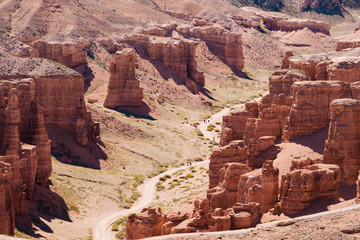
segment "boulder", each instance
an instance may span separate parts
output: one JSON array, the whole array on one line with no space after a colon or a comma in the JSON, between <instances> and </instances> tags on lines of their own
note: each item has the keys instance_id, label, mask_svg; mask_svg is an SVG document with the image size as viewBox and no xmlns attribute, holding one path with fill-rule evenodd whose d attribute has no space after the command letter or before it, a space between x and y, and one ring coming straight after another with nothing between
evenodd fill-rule
<instances>
[{"instance_id":1,"label":"boulder","mask_svg":"<svg viewBox=\"0 0 360 240\"><path fill-rule=\"evenodd\" d=\"M121 51L115 53L114 59L111 63L110 70L110 76L107 95L103 106L110 108L123 107L140 107L142 104L143 96L143 92L139 85L139 81L136 79L135 72L135 68L136 54L134 49L126 48Z\"/></svg>"}]
</instances>

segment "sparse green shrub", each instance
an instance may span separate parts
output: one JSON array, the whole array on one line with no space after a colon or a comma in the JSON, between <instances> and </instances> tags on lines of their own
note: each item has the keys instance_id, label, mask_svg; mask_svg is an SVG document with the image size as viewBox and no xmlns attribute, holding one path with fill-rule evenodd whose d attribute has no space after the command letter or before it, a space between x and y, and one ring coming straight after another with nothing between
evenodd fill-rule
<instances>
[{"instance_id":1,"label":"sparse green shrub","mask_svg":"<svg viewBox=\"0 0 360 240\"><path fill-rule=\"evenodd\" d=\"M194 176L194 175L190 173L186 175L186 178L193 178Z\"/></svg>"}]
</instances>

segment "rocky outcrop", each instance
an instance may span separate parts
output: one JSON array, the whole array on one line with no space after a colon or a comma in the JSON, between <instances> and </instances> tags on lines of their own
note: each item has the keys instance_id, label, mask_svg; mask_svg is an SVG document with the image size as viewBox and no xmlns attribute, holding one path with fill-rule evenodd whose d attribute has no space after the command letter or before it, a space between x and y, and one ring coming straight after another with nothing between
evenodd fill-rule
<instances>
[{"instance_id":1,"label":"rocky outcrop","mask_svg":"<svg viewBox=\"0 0 360 240\"><path fill-rule=\"evenodd\" d=\"M252 202L247 204L238 203L232 207L235 214L231 215L231 229L234 230L239 229L248 228L255 224L258 220L261 215L260 212L260 205L257 203Z\"/></svg>"},{"instance_id":2,"label":"rocky outcrop","mask_svg":"<svg viewBox=\"0 0 360 240\"><path fill-rule=\"evenodd\" d=\"M194 208L193 213L190 218L182 222L178 225L172 229L171 234L185 233L196 232L212 232L217 230L216 220L210 215L209 206L209 200L207 199L197 198L194 202Z\"/></svg>"},{"instance_id":3,"label":"rocky outcrop","mask_svg":"<svg viewBox=\"0 0 360 240\"><path fill-rule=\"evenodd\" d=\"M88 139L92 139L95 135L91 133L99 133L99 125L93 122L91 118L91 113L86 110L83 91L84 89L84 79L81 75L66 67L57 66L50 62L44 59L26 59L16 58L1 52L0 71L0 79L17 79L32 78L35 84L31 87L31 91L23 90L30 93L25 98L31 102L32 95L36 103L42 107L44 119L45 124L52 124L63 130L73 133L75 137L80 145L85 145ZM30 106L22 112L25 118L32 112L38 112L39 108ZM30 127L28 121L22 121L20 128L20 132ZM79 119L85 122L83 125L74 123ZM36 121L42 121L40 118Z\"/></svg>"},{"instance_id":4,"label":"rocky outcrop","mask_svg":"<svg viewBox=\"0 0 360 240\"><path fill-rule=\"evenodd\" d=\"M240 176L239 182L237 190L237 202L240 203L247 204L252 202L259 203L260 207L260 211L264 213L269 211L275 205L277 201L278 189L279 170L273 167L273 161L269 160L264 163L262 168L253 171Z\"/></svg>"},{"instance_id":5,"label":"rocky outcrop","mask_svg":"<svg viewBox=\"0 0 360 240\"><path fill-rule=\"evenodd\" d=\"M133 107L138 107L142 105L143 94L142 89L139 85L139 81L136 79L135 72L135 68L136 54L134 49L126 48L121 51L115 53L113 62L111 62L110 69L110 76L107 95L104 104L105 107L111 108L132 106Z\"/></svg>"},{"instance_id":6,"label":"rocky outcrop","mask_svg":"<svg viewBox=\"0 0 360 240\"><path fill-rule=\"evenodd\" d=\"M71 68L73 68L79 65L83 64L87 62L86 58L87 54L84 48L88 43L84 40L63 39L63 41L60 39L51 39L51 37L46 37L48 38L43 39L30 43L31 46L36 49L39 54L39 57L49 59Z\"/></svg>"},{"instance_id":7,"label":"rocky outcrop","mask_svg":"<svg viewBox=\"0 0 360 240\"><path fill-rule=\"evenodd\" d=\"M349 57L347 58L340 58L335 60L329 65L327 69L328 71L329 80L337 80L347 82L351 82L349 83L360 81L360 61L358 58L354 57Z\"/></svg>"},{"instance_id":8,"label":"rocky outcrop","mask_svg":"<svg viewBox=\"0 0 360 240\"><path fill-rule=\"evenodd\" d=\"M346 97L350 95L350 86L348 83L337 81L310 81L306 82L295 82L292 89L293 93L293 104L291 108L289 116L286 121L283 136L284 139L289 139L296 136L307 135L314 133L327 126L330 121L330 105L333 100Z\"/></svg>"},{"instance_id":9,"label":"rocky outcrop","mask_svg":"<svg viewBox=\"0 0 360 240\"><path fill-rule=\"evenodd\" d=\"M324 163L334 164L338 165L342 171L342 181L352 183L356 181L358 177L358 172L360 169L360 125L358 124L360 117L360 101L352 99L338 99L331 102L330 113L330 124L328 138L325 145L324 158Z\"/></svg>"},{"instance_id":10,"label":"rocky outcrop","mask_svg":"<svg viewBox=\"0 0 360 240\"><path fill-rule=\"evenodd\" d=\"M360 80L356 74L359 72L359 64L357 59L360 55L360 48L356 48L349 50L318 54L312 55L294 56L289 58L289 64L291 69L297 69L302 70L313 80L332 80L348 82L355 82Z\"/></svg>"},{"instance_id":11,"label":"rocky outcrop","mask_svg":"<svg viewBox=\"0 0 360 240\"><path fill-rule=\"evenodd\" d=\"M333 199L339 199L338 189L341 172L339 166L328 164L316 164L303 167L303 168L292 171L286 175L282 176L280 195L280 207L281 211L289 214L298 213L302 211L309 206L316 199L320 197L325 197Z\"/></svg>"},{"instance_id":12,"label":"rocky outcrop","mask_svg":"<svg viewBox=\"0 0 360 240\"><path fill-rule=\"evenodd\" d=\"M161 229L165 221L165 217L161 210L161 209L148 208L144 208L141 212L136 214L132 214L127 218L126 225L126 239L139 239L148 237L161 236Z\"/></svg>"},{"instance_id":13,"label":"rocky outcrop","mask_svg":"<svg viewBox=\"0 0 360 240\"><path fill-rule=\"evenodd\" d=\"M266 142L264 138L259 145L259 138L267 136L273 136L278 137L282 135L286 119L290 111L293 99L291 92L291 88L294 83L300 81L307 81L310 79L303 71L283 69L273 73L269 79L269 93L261 99L260 103L246 103L246 107L245 111L235 113L231 113L231 115L223 117L223 122L220 141L220 145L224 145L233 140L242 139L244 140L244 144L255 150L256 148L250 147L254 145L259 146ZM253 156L259 155L255 151Z\"/></svg>"},{"instance_id":14,"label":"rocky outcrop","mask_svg":"<svg viewBox=\"0 0 360 240\"><path fill-rule=\"evenodd\" d=\"M337 51L341 51L345 49L357 48L360 47L360 40L356 39L354 40L342 40L337 42L336 52Z\"/></svg>"},{"instance_id":15,"label":"rocky outcrop","mask_svg":"<svg viewBox=\"0 0 360 240\"><path fill-rule=\"evenodd\" d=\"M300 30L307 28L316 33L322 33L326 35L330 35L330 31L331 25L325 22L321 21L310 20L304 19L295 18L289 15L281 13L273 12L269 12L263 11L257 8L249 7L243 7L242 9L248 12L250 12L260 17L261 17L262 23L266 28L272 31L279 31L290 32Z\"/></svg>"},{"instance_id":16,"label":"rocky outcrop","mask_svg":"<svg viewBox=\"0 0 360 240\"><path fill-rule=\"evenodd\" d=\"M207 198L210 202L210 207L214 209L219 208L224 209L231 208L237 201L237 197L238 185L240 176L252 170L246 164L238 163L226 163L220 171L220 182L218 186L213 188L209 189L207 193Z\"/></svg>"},{"instance_id":17,"label":"rocky outcrop","mask_svg":"<svg viewBox=\"0 0 360 240\"><path fill-rule=\"evenodd\" d=\"M346 11L342 5L339 0L320 0L322 1L316 0L303 0L300 4L300 11L313 11L321 14L334 15L344 16L344 14Z\"/></svg>"},{"instance_id":18,"label":"rocky outcrop","mask_svg":"<svg viewBox=\"0 0 360 240\"><path fill-rule=\"evenodd\" d=\"M219 185L221 181L221 175L220 170L224 167L226 163L242 163L247 164L247 148L244 146L243 141L232 141L228 146L218 148L218 149L214 150L210 158L209 171L209 189L213 188Z\"/></svg>"},{"instance_id":19,"label":"rocky outcrop","mask_svg":"<svg viewBox=\"0 0 360 240\"><path fill-rule=\"evenodd\" d=\"M205 84L204 73L197 71L197 63L195 59L195 52L199 42L191 40L184 39L182 40L169 38L151 37L148 44L148 53L151 60L161 60L165 66L169 67L176 72L179 77L187 80L186 84L189 89L198 92ZM191 84L195 82L195 85Z\"/></svg>"},{"instance_id":20,"label":"rocky outcrop","mask_svg":"<svg viewBox=\"0 0 360 240\"><path fill-rule=\"evenodd\" d=\"M360 204L360 173L359 176L356 182L356 188L357 192L356 196L355 201L357 204Z\"/></svg>"},{"instance_id":21,"label":"rocky outcrop","mask_svg":"<svg viewBox=\"0 0 360 240\"><path fill-rule=\"evenodd\" d=\"M290 67L290 63L289 61L290 57L294 56L293 51L287 51L285 54L284 58L282 62L282 67L280 68L284 69L288 69Z\"/></svg>"},{"instance_id":22,"label":"rocky outcrop","mask_svg":"<svg viewBox=\"0 0 360 240\"><path fill-rule=\"evenodd\" d=\"M244 58L242 45L241 34L232 32L220 26L216 25L210 26L193 27L187 26L178 26L176 29L178 32L187 37L198 38L205 41L211 51L213 52L229 66L234 69L241 72L244 66Z\"/></svg>"},{"instance_id":23,"label":"rocky outcrop","mask_svg":"<svg viewBox=\"0 0 360 240\"><path fill-rule=\"evenodd\" d=\"M7 163L0 161L0 234L10 235L14 235L15 221L14 210L12 205L11 196L11 184L12 174L11 165Z\"/></svg>"},{"instance_id":24,"label":"rocky outcrop","mask_svg":"<svg viewBox=\"0 0 360 240\"><path fill-rule=\"evenodd\" d=\"M235 112L223 117L222 130L221 128L220 146L224 146L230 143L231 141L236 140L242 140L244 136L244 131L246 127L247 119L250 118L257 118L258 114L258 103L254 102L250 102L245 104L245 110L241 112Z\"/></svg>"}]
</instances>

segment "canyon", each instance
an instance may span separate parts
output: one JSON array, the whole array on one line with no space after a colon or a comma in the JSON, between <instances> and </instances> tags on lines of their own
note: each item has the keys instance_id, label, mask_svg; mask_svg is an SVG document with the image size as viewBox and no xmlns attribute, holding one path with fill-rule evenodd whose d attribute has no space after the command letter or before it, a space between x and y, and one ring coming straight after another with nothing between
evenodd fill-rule
<instances>
[{"instance_id":1,"label":"canyon","mask_svg":"<svg viewBox=\"0 0 360 240\"><path fill-rule=\"evenodd\" d=\"M358 116L360 79L358 5L352 1L260 1L172 1L74 1L5 1L0 2L0 107L0 234L47 239L96 238L136 239L162 236L172 238L176 235L245 229L266 223L349 206L359 202Z\"/></svg>"}]
</instances>

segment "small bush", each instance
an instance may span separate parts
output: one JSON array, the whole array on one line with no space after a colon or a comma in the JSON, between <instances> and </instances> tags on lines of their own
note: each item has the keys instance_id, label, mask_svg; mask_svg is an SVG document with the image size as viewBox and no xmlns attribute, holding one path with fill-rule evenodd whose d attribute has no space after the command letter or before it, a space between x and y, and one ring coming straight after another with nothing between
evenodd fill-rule
<instances>
[{"instance_id":1,"label":"small bush","mask_svg":"<svg viewBox=\"0 0 360 240\"><path fill-rule=\"evenodd\" d=\"M219 129L215 129L215 132L220 132L220 130Z\"/></svg>"},{"instance_id":2,"label":"small bush","mask_svg":"<svg viewBox=\"0 0 360 240\"><path fill-rule=\"evenodd\" d=\"M160 177L159 180L162 181L166 181L168 179L165 177Z\"/></svg>"},{"instance_id":3,"label":"small bush","mask_svg":"<svg viewBox=\"0 0 360 240\"><path fill-rule=\"evenodd\" d=\"M221 125L221 122L217 122L214 124L218 125Z\"/></svg>"},{"instance_id":4,"label":"small bush","mask_svg":"<svg viewBox=\"0 0 360 240\"><path fill-rule=\"evenodd\" d=\"M200 162L203 161L203 158L199 157L198 157L194 158L195 163L196 162Z\"/></svg>"},{"instance_id":5,"label":"small bush","mask_svg":"<svg viewBox=\"0 0 360 240\"><path fill-rule=\"evenodd\" d=\"M187 178L193 178L194 176L194 175L190 173L185 176Z\"/></svg>"},{"instance_id":6,"label":"small bush","mask_svg":"<svg viewBox=\"0 0 360 240\"><path fill-rule=\"evenodd\" d=\"M164 176L168 179L171 179L171 176L170 175L166 175Z\"/></svg>"},{"instance_id":7,"label":"small bush","mask_svg":"<svg viewBox=\"0 0 360 240\"><path fill-rule=\"evenodd\" d=\"M201 131L197 131L197 135L201 137L203 137L204 136L202 132Z\"/></svg>"}]
</instances>

